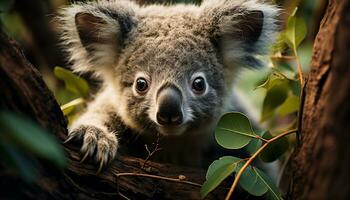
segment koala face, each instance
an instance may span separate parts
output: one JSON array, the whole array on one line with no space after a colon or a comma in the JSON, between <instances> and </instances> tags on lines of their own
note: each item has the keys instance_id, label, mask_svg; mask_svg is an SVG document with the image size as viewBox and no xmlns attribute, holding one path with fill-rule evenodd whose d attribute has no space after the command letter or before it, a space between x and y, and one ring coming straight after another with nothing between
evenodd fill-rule
<instances>
[{"instance_id":1,"label":"koala face","mask_svg":"<svg viewBox=\"0 0 350 200\"><path fill-rule=\"evenodd\" d=\"M275 19L278 11L274 6L260 3L255 0L205 0L201 6L191 5L181 5L168 6L156 5L141 7L128 1L101 1L97 3L78 4L63 11L61 19L63 32L63 42L69 53L75 71L80 72L92 71L104 80L105 84L113 87L118 100L117 112L127 125L141 132L158 132L165 135L179 135L204 128L212 129L218 119L228 107L233 82L236 71L243 66L255 67L260 63L256 56L266 53L267 46L274 38L276 31Z\"/></svg>"},{"instance_id":2,"label":"koala face","mask_svg":"<svg viewBox=\"0 0 350 200\"><path fill-rule=\"evenodd\" d=\"M125 104L124 109L128 111L128 116L131 121L144 129L155 128L159 133L166 134L177 135L182 133L189 129L202 126L205 123L211 122L221 113L225 90L225 82L224 69L223 65L218 62L215 50L212 43L202 36L197 33L195 28L183 28L183 24L196 22L185 22L180 20L168 21L164 18L152 23L148 21L138 23L141 28L137 28L126 45L122 56L117 66L115 67L116 75L113 79L117 81L117 85L120 85L120 96ZM157 32L152 28L159 24L161 27L161 33Z\"/></svg>"}]
</instances>

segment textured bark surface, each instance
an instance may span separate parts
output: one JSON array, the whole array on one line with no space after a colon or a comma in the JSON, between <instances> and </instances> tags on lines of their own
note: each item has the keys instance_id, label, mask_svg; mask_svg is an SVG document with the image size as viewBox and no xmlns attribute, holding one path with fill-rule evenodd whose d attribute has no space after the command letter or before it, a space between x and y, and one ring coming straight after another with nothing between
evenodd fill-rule
<instances>
[{"instance_id":1,"label":"textured bark surface","mask_svg":"<svg viewBox=\"0 0 350 200\"><path fill-rule=\"evenodd\" d=\"M180 175L184 175L187 181L199 183L203 183L205 178L205 171L200 169L194 169L171 165L147 162L146 168L142 168L145 161L141 159L129 157L119 157L111 165L108 169L97 175L96 174L97 167L91 164L84 164L78 163L81 157L74 146L65 146L69 161L69 169L62 171L58 171L47 163L41 161L39 169L41 172L37 182L30 184L26 184L18 177L13 174L9 168L5 167L0 159L0 199L108 199L115 198L120 199L122 194L131 199L199 199L199 187L182 183L166 181L158 179L136 176L121 176L117 178L116 174L129 172L134 173L151 174L165 177L176 178ZM1 30L0 33L0 109L6 109L24 114L35 120L42 126L46 128L56 135L59 140L63 141L66 137L67 132L66 127L67 124L58 104L42 79L40 74L26 59L16 43L8 38ZM228 189L218 188L213 194L209 195L207 199L223 199Z\"/></svg>"},{"instance_id":2,"label":"textured bark surface","mask_svg":"<svg viewBox=\"0 0 350 200\"><path fill-rule=\"evenodd\" d=\"M286 173L291 173L292 180L289 195L291 199L350 199L350 148L349 144L350 140L350 59L350 0L337 1L331 0L326 13L321 24L320 30L315 41L311 69L305 89L305 99L302 112L300 144L295 151Z\"/></svg>"}]
</instances>

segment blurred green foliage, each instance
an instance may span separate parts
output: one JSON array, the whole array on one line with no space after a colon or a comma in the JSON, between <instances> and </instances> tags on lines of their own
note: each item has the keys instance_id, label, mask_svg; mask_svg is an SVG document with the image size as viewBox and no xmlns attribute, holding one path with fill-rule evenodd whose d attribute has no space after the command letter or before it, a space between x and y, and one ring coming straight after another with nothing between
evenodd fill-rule
<instances>
[{"instance_id":1,"label":"blurred green foliage","mask_svg":"<svg viewBox=\"0 0 350 200\"><path fill-rule=\"evenodd\" d=\"M35 180L37 173L37 157L50 162L59 168L64 168L67 164L64 152L62 148L54 136L26 117L7 111L2 110L0 113L0 154L6 159L8 164L13 165L19 174L27 181L31 181Z\"/></svg>"}]
</instances>

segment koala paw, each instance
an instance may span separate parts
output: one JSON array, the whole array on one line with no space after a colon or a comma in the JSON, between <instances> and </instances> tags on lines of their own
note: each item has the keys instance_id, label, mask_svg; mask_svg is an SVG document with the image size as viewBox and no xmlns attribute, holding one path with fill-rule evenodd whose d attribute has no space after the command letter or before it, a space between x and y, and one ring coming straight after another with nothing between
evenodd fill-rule
<instances>
[{"instance_id":1,"label":"koala paw","mask_svg":"<svg viewBox=\"0 0 350 200\"><path fill-rule=\"evenodd\" d=\"M118 146L118 142L117 138L115 134L90 125L81 125L69 131L68 139L64 143L68 142L73 139L77 139L82 141L81 153L84 155L81 160L82 163L87 157L94 158L99 164L99 168L97 172L99 173L103 167L107 165L110 161L114 159L116 155Z\"/></svg>"}]
</instances>

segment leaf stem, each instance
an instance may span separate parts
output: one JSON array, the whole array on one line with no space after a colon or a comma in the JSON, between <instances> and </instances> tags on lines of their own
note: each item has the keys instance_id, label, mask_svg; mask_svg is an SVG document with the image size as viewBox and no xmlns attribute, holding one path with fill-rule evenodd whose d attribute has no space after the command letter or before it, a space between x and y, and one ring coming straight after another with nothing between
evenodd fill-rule
<instances>
[{"instance_id":1,"label":"leaf stem","mask_svg":"<svg viewBox=\"0 0 350 200\"><path fill-rule=\"evenodd\" d=\"M296 58L296 60L298 71L300 81L301 87L304 83L304 80L303 75L302 68L299 56L298 55L296 47L294 47L293 50L294 54Z\"/></svg>"},{"instance_id":2,"label":"leaf stem","mask_svg":"<svg viewBox=\"0 0 350 200\"><path fill-rule=\"evenodd\" d=\"M280 134L270 139L257 150L247 161L238 172L230 189L225 199L225 200L229 200L232 194L238 183L241 176L245 170L254 160L269 144L275 141L292 133L294 133L298 131L298 129L294 129L287 131Z\"/></svg>"},{"instance_id":3,"label":"leaf stem","mask_svg":"<svg viewBox=\"0 0 350 200\"><path fill-rule=\"evenodd\" d=\"M258 135L257 137L256 135L256 138L261 140L266 143L269 141L269 140L262 137Z\"/></svg>"}]
</instances>

